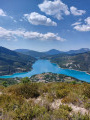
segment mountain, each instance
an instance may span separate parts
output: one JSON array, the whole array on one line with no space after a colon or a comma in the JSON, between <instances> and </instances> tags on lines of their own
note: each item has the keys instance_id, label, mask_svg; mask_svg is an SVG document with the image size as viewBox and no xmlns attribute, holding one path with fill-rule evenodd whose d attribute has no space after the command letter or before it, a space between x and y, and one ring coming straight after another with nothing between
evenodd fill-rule
<instances>
[{"instance_id":1,"label":"mountain","mask_svg":"<svg viewBox=\"0 0 90 120\"><path fill-rule=\"evenodd\" d=\"M85 71L89 73L90 73L90 52L85 52L87 53L73 54L60 54L52 56L47 57L44 59L48 59L52 62L57 64L62 68L66 68L78 70Z\"/></svg>"},{"instance_id":2,"label":"mountain","mask_svg":"<svg viewBox=\"0 0 90 120\"><path fill-rule=\"evenodd\" d=\"M75 50L71 50L66 52L57 50L56 49L52 49L48 51L43 52L33 51L35 50L23 49L17 49L14 51L21 53L32 56L33 57L43 57L52 55L65 54L75 54L84 53L90 51L90 49L88 48L81 48L83 49Z\"/></svg>"},{"instance_id":3,"label":"mountain","mask_svg":"<svg viewBox=\"0 0 90 120\"><path fill-rule=\"evenodd\" d=\"M54 49L52 49L48 51L43 52L39 52L27 49L17 49L14 51L21 53L32 56L33 57L42 57L50 55L54 55L62 53L61 51Z\"/></svg>"},{"instance_id":4,"label":"mountain","mask_svg":"<svg viewBox=\"0 0 90 120\"><path fill-rule=\"evenodd\" d=\"M90 51L90 49L88 48L82 48L78 50L71 50L65 53L70 54L75 54L84 53Z\"/></svg>"},{"instance_id":5,"label":"mountain","mask_svg":"<svg viewBox=\"0 0 90 120\"><path fill-rule=\"evenodd\" d=\"M32 65L35 61L36 59L30 56L19 53L16 52L0 46L0 75L3 75L12 74L16 72L23 72L31 70L32 66Z\"/></svg>"},{"instance_id":6,"label":"mountain","mask_svg":"<svg viewBox=\"0 0 90 120\"><path fill-rule=\"evenodd\" d=\"M14 51L21 53L32 56L33 57L40 57L45 56L47 55L43 52L39 52L27 49L17 49Z\"/></svg>"},{"instance_id":7,"label":"mountain","mask_svg":"<svg viewBox=\"0 0 90 120\"><path fill-rule=\"evenodd\" d=\"M52 49L50 50L46 52L44 52L48 55L56 55L64 52L54 49Z\"/></svg>"}]
</instances>

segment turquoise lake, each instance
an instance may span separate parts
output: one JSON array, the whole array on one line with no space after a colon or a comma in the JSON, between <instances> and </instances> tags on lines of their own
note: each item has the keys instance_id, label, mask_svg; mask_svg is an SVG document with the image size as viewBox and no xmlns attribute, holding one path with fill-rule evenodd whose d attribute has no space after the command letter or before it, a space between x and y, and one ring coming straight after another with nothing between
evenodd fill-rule
<instances>
[{"instance_id":1,"label":"turquoise lake","mask_svg":"<svg viewBox=\"0 0 90 120\"><path fill-rule=\"evenodd\" d=\"M74 70L67 69L63 69L59 67L57 67L59 66L55 64L50 62L49 60L38 60L33 64L32 68L33 67L32 71L21 73L16 73L12 75L0 76L0 78L8 78L23 77L31 77L32 75L39 74L47 72L49 72L61 74L67 75L78 79L81 80L88 82L90 82L90 75L85 72L78 71Z\"/></svg>"}]
</instances>

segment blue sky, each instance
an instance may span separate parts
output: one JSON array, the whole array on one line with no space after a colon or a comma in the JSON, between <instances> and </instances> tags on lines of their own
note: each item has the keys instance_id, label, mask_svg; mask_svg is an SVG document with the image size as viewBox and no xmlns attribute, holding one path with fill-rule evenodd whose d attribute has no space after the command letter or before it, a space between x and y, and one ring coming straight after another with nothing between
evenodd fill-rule
<instances>
[{"instance_id":1,"label":"blue sky","mask_svg":"<svg viewBox=\"0 0 90 120\"><path fill-rule=\"evenodd\" d=\"M10 49L16 49L21 48L34 50L41 51L46 51L52 49L56 49L65 51L73 49L88 48L90 48L90 0L7 0L0 0L0 46L2 46L6 47Z\"/></svg>"}]
</instances>

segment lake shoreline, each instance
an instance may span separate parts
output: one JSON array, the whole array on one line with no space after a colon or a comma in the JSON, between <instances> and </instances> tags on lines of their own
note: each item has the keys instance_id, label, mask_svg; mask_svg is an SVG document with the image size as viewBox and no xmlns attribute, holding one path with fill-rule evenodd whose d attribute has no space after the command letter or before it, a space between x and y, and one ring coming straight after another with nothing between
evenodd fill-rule
<instances>
[{"instance_id":1,"label":"lake shoreline","mask_svg":"<svg viewBox=\"0 0 90 120\"><path fill-rule=\"evenodd\" d=\"M83 72L89 75L90 75L90 73L86 72L88 71L83 71L75 69L65 68L60 67L57 63L51 62L49 59L50 62L56 64L59 68L64 69L75 70L76 71Z\"/></svg>"},{"instance_id":2,"label":"lake shoreline","mask_svg":"<svg viewBox=\"0 0 90 120\"><path fill-rule=\"evenodd\" d=\"M23 78L27 76L27 77L31 77L33 75L45 73L49 72L53 73L62 74L75 78L82 81L89 82L90 82L90 74L87 73L83 71L75 70L66 68L61 68L58 64L54 63L53 64L50 60L46 60L40 59L41 60L37 60L32 66L32 70L30 71L19 73L15 73L11 75L0 76L0 78L14 78L19 77ZM72 72L70 71L72 70Z\"/></svg>"},{"instance_id":3,"label":"lake shoreline","mask_svg":"<svg viewBox=\"0 0 90 120\"><path fill-rule=\"evenodd\" d=\"M47 61L49 61L52 63L56 64L59 68L64 69L75 70L76 71L83 72L89 75L90 75L90 73L86 72L88 71L83 71L75 69L65 68L61 67L56 63L53 62L49 60ZM33 70L33 68L30 69L32 70L20 72L16 72L11 74L1 75L0 77L3 76L7 76L11 75L9 76L16 74L23 73L27 73ZM39 59L36 61L41 60L46 60L48 59ZM36 62L32 63L34 64ZM33 66L33 65L32 65L32 66Z\"/></svg>"}]
</instances>

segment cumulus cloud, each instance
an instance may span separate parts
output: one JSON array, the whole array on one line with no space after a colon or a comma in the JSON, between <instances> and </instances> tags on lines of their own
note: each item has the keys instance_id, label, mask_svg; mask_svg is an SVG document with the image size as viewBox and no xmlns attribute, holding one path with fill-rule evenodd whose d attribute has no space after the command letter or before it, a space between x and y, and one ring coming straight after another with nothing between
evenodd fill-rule
<instances>
[{"instance_id":1,"label":"cumulus cloud","mask_svg":"<svg viewBox=\"0 0 90 120\"><path fill-rule=\"evenodd\" d=\"M73 28L79 31L85 32L86 30L86 32L89 31L90 31L90 25L78 25Z\"/></svg>"},{"instance_id":2,"label":"cumulus cloud","mask_svg":"<svg viewBox=\"0 0 90 120\"><path fill-rule=\"evenodd\" d=\"M45 0L43 3L38 5L38 6L42 12L44 12L48 15L52 15L53 16L59 20L63 18L62 16L65 15L69 15L70 13L67 5L65 4L60 0L48 1L50 0Z\"/></svg>"},{"instance_id":3,"label":"cumulus cloud","mask_svg":"<svg viewBox=\"0 0 90 120\"><path fill-rule=\"evenodd\" d=\"M49 32L45 34L44 34L37 32L27 31L19 29L20 30L8 30L4 28L0 27L0 38L3 39L12 40L13 39L17 39L17 37L21 37L25 39L32 40L32 39L37 40L54 40L63 41L66 39L64 39L59 36L58 35L58 34L53 33Z\"/></svg>"},{"instance_id":4,"label":"cumulus cloud","mask_svg":"<svg viewBox=\"0 0 90 120\"><path fill-rule=\"evenodd\" d=\"M75 24L74 27L75 30L84 32L87 31L85 32L90 31L90 17L89 17L84 20L85 22L85 24Z\"/></svg>"},{"instance_id":5,"label":"cumulus cloud","mask_svg":"<svg viewBox=\"0 0 90 120\"><path fill-rule=\"evenodd\" d=\"M85 14L87 12L84 10L79 10L75 7L74 6L70 7L70 10L73 15L78 16Z\"/></svg>"},{"instance_id":6,"label":"cumulus cloud","mask_svg":"<svg viewBox=\"0 0 90 120\"><path fill-rule=\"evenodd\" d=\"M89 17L85 19L86 24L90 25L90 17Z\"/></svg>"},{"instance_id":7,"label":"cumulus cloud","mask_svg":"<svg viewBox=\"0 0 90 120\"><path fill-rule=\"evenodd\" d=\"M49 18L48 18L45 16L35 12L33 12L29 14L24 14L24 17L32 24L36 25L40 25L53 26L57 26L57 23L53 21Z\"/></svg>"},{"instance_id":8,"label":"cumulus cloud","mask_svg":"<svg viewBox=\"0 0 90 120\"><path fill-rule=\"evenodd\" d=\"M5 12L1 9L0 10L0 16L7 16Z\"/></svg>"}]
</instances>

